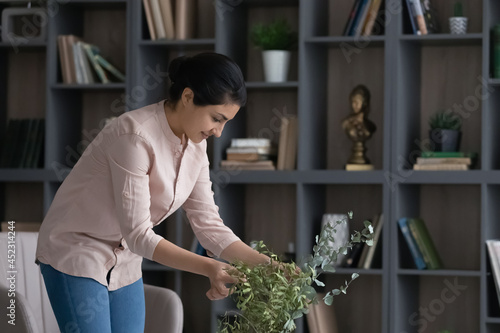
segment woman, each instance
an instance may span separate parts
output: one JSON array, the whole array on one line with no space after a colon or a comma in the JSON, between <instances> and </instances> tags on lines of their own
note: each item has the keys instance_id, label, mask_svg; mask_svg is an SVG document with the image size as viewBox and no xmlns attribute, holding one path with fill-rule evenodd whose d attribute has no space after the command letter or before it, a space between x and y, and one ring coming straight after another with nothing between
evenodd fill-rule
<instances>
[{"instance_id":1,"label":"woman","mask_svg":"<svg viewBox=\"0 0 500 333\"><path fill-rule=\"evenodd\" d=\"M143 257L177 269L209 277L211 287L206 294L210 300L219 300L229 295L226 284L237 282L228 273L229 265L211 258L199 256L177 246L154 233L152 228L182 206L185 210L196 237L209 253L230 262L240 260L252 264L268 262L268 258L247 246L223 224L214 201L209 178L209 163L206 151L206 139L213 135L219 138L227 121L234 118L246 101L246 92L243 76L237 65L227 57L216 53L205 53L194 56L174 59L169 66L169 76L172 82L167 100L122 115L105 127L89 146L59 189L40 229L37 254L50 300L61 331L88 332L142 332L144 328L144 300L141 267Z\"/></svg>"}]
</instances>

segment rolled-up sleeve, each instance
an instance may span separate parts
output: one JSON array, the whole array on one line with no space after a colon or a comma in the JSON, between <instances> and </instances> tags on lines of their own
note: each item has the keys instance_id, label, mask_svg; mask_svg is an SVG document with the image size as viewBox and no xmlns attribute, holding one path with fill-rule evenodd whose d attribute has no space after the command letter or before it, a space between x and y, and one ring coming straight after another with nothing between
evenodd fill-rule
<instances>
[{"instance_id":1,"label":"rolled-up sleeve","mask_svg":"<svg viewBox=\"0 0 500 333\"><path fill-rule=\"evenodd\" d=\"M231 229L224 224L218 212L219 208L214 201L214 194L212 190L212 185L209 174L209 166L205 165L201 170L197 181L190 195L183 206L195 235L203 247L211 254L219 257L223 250L232 243L241 239L235 235Z\"/></svg>"},{"instance_id":2,"label":"rolled-up sleeve","mask_svg":"<svg viewBox=\"0 0 500 333\"><path fill-rule=\"evenodd\" d=\"M150 144L143 138L134 134L127 134L118 137L115 143L110 146L108 156L113 188L116 210L122 235L130 251L136 254L151 260L158 242L163 238L152 230L152 226L150 208L151 201L149 187L149 169L154 158Z\"/></svg>"}]
</instances>

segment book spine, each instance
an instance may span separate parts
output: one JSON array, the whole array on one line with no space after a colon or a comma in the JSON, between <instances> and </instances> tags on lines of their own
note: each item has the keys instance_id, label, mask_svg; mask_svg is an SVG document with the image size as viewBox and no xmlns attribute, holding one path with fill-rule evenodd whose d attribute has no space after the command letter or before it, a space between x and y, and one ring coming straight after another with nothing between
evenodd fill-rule
<instances>
[{"instance_id":1,"label":"book spine","mask_svg":"<svg viewBox=\"0 0 500 333\"><path fill-rule=\"evenodd\" d=\"M86 53L88 60L92 65L99 78L102 83L108 83L110 82L106 74L103 69L95 58L95 54L98 52L94 52L95 48L91 45L86 43L82 43L83 47Z\"/></svg>"},{"instance_id":2,"label":"book spine","mask_svg":"<svg viewBox=\"0 0 500 333\"><path fill-rule=\"evenodd\" d=\"M420 1L421 0L410 0L414 10L415 20L416 22L421 35L425 35L428 34L424 16L423 15L422 7Z\"/></svg>"},{"instance_id":3,"label":"book spine","mask_svg":"<svg viewBox=\"0 0 500 333\"><path fill-rule=\"evenodd\" d=\"M493 40L493 77L499 79L500 77L500 24L498 24L494 27Z\"/></svg>"},{"instance_id":4,"label":"book spine","mask_svg":"<svg viewBox=\"0 0 500 333\"><path fill-rule=\"evenodd\" d=\"M123 74L119 71L105 59L99 54L97 54L96 53L95 58L99 63L101 66L107 70L112 74L118 79L122 82L126 81L124 80L126 79L124 74Z\"/></svg>"},{"instance_id":5,"label":"book spine","mask_svg":"<svg viewBox=\"0 0 500 333\"><path fill-rule=\"evenodd\" d=\"M156 33L158 39L166 38L165 32L165 28L163 24L163 21L160 7L159 0L150 0L151 11Z\"/></svg>"},{"instance_id":6,"label":"book spine","mask_svg":"<svg viewBox=\"0 0 500 333\"><path fill-rule=\"evenodd\" d=\"M357 23L353 30L353 35L357 37L359 37L363 31L363 29L365 25L368 14L372 5L373 0L366 0L359 18Z\"/></svg>"},{"instance_id":7,"label":"book spine","mask_svg":"<svg viewBox=\"0 0 500 333\"><path fill-rule=\"evenodd\" d=\"M432 269L439 269L443 267L442 262L435 247L434 243L423 220L419 219L411 219L408 221L408 225L423 255L424 259L427 263L427 268Z\"/></svg>"},{"instance_id":8,"label":"book spine","mask_svg":"<svg viewBox=\"0 0 500 333\"><path fill-rule=\"evenodd\" d=\"M196 14L196 1L192 0L176 0L175 31L176 35L176 39L182 40L185 39L189 39L194 37Z\"/></svg>"},{"instance_id":9,"label":"book spine","mask_svg":"<svg viewBox=\"0 0 500 333\"><path fill-rule=\"evenodd\" d=\"M364 36L368 36L371 35L376 19L378 15L378 11L379 11L382 0L374 0L371 7L364 27L363 34Z\"/></svg>"},{"instance_id":10,"label":"book spine","mask_svg":"<svg viewBox=\"0 0 500 333\"><path fill-rule=\"evenodd\" d=\"M160 6L162 14L163 19L163 23L165 30L165 35L167 39L174 39L175 37L174 23L171 0L160 0Z\"/></svg>"},{"instance_id":11,"label":"book spine","mask_svg":"<svg viewBox=\"0 0 500 333\"><path fill-rule=\"evenodd\" d=\"M399 226L403 236L413 257L415 265L416 265L417 269L424 269L427 267L423 258L422 254L417 245L409 229L408 224L408 218L402 218L398 220Z\"/></svg>"},{"instance_id":12,"label":"book spine","mask_svg":"<svg viewBox=\"0 0 500 333\"><path fill-rule=\"evenodd\" d=\"M349 33L353 24L356 14L362 1L363 0L356 0L354 3L353 7L349 16L348 20L344 29L343 35L345 36L349 36Z\"/></svg>"}]
</instances>

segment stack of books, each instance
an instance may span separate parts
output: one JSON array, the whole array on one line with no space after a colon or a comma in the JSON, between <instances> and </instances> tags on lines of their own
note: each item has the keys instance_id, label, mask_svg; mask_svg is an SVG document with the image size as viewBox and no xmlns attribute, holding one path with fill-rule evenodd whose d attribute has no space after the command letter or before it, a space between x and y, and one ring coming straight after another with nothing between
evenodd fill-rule
<instances>
[{"instance_id":1,"label":"stack of books","mask_svg":"<svg viewBox=\"0 0 500 333\"><path fill-rule=\"evenodd\" d=\"M459 152L435 152L425 151L421 153L421 157L417 157L417 160L413 167L414 170L468 170L472 168L477 158L477 153Z\"/></svg>"},{"instance_id":2,"label":"stack of books","mask_svg":"<svg viewBox=\"0 0 500 333\"><path fill-rule=\"evenodd\" d=\"M74 35L58 35L58 46L63 82L66 84L87 84L98 83L125 82L125 75L109 62L101 55L98 46L83 42L81 38Z\"/></svg>"},{"instance_id":3,"label":"stack of books","mask_svg":"<svg viewBox=\"0 0 500 333\"><path fill-rule=\"evenodd\" d=\"M272 145L271 139L259 138L233 138L231 141L231 145L226 150L227 159L222 161L221 162L221 169L256 170L276 170L273 160L276 155L276 147Z\"/></svg>"},{"instance_id":4,"label":"stack of books","mask_svg":"<svg viewBox=\"0 0 500 333\"><path fill-rule=\"evenodd\" d=\"M145 15L151 40L164 39L176 39L180 40L194 38L196 25L197 2L194 0L143 0Z\"/></svg>"}]
</instances>

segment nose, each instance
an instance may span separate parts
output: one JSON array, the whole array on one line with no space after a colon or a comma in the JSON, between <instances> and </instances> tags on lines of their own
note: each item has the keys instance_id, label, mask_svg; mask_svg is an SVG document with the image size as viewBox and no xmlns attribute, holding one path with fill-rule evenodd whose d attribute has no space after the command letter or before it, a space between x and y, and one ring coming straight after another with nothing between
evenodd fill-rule
<instances>
[{"instance_id":1,"label":"nose","mask_svg":"<svg viewBox=\"0 0 500 333\"><path fill-rule=\"evenodd\" d=\"M214 136L218 138L220 137L224 128L224 124L222 124L216 127L212 130Z\"/></svg>"}]
</instances>

